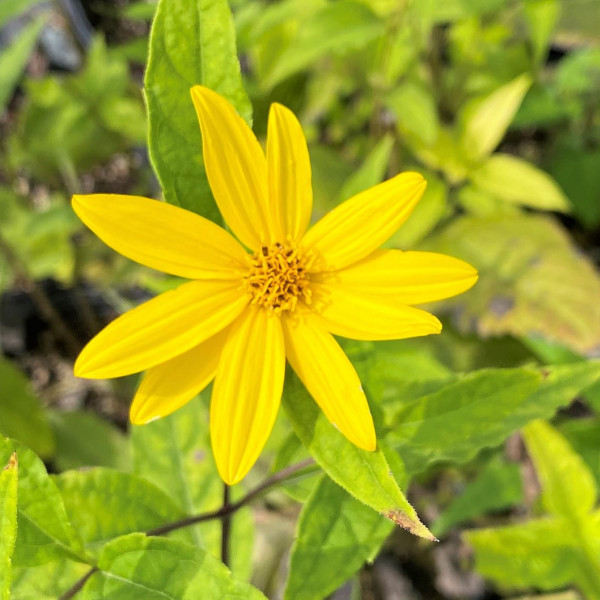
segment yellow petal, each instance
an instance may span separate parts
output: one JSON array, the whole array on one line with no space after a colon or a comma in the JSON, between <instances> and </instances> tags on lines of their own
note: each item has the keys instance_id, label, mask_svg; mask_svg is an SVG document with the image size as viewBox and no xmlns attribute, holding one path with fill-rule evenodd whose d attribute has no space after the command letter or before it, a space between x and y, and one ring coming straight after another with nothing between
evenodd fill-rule
<instances>
[{"instance_id":1,"label":"yellow petal","mask_svg":"<svg viewBox=\"0 0 600 600\"><path fill-rule=\"evenodd\" d=\"M335 272L316 274L310 278L314 282L328 284L332 287L339 286L355 294L364 294L392 298L398 303L410 305L430 302L457 295L472 287L477 280L477 271L466 262L446 255L428 252L389 250L380 250L373 253L366 258L344 269Z\"/></svg>"},{"instance_id":2,"label":"yellow petal","mask_svg":"<svg viewBox=\"0 0 600 600\"><path fill-rule=\"evenodd\" d=\"M311 283L312 301L310 306L321 325L333 334L357 340L386 340L407 338L440 333L442 326L436 317L425 311L399 303L388 295L378 295L361 292L332 283Z\"/></svg>"},{"instance_id":3,"label":"yellow petal","mask_svg":"<svg viewBox=\"0 0 600 600\"><path fill-rule=\"evenodd\" d=\"M380 246L406 221L425 189L426 183L421 175L411 172L406 172L373 187L347 200L320 219L307 233L302 240L300 246L306 256L314 259L310 268L311 272L338 270L361 260Z\"/></svg>"},{"instance_id":4,"label":"yellow petal","mask_svg":"<svg viewBox=\"0 0 600 600\"><path fill-rule=\"evenodd\" d=\"M280 228L280 240L286 240L289 236L295 241L299 241L309 224L312 208L311 166L306 141L300 124L294 114L284 106L275 103L271 105L268 122L267 149L267 168L269 183L269 199L275 219Z\"/></svg>"},{"instance_id":5,"label":"yellow petal","mask_svg":"<svg viewBox=\"0 0 600 600\"><path fill-rule=\"evenodd\" d=\"M130 419L133 424L140 425L170 414L185 404L204 389L215 376L220 355L229 331L228 327L190 350L167 361L149 369L144 376L135 396L130 411Z\"/></svg>"},{"instance_id":6,"label":"yellow petal","mask_svg":"<svg viewBox=\"0 0 600 600\"><path fill-rule=\"evenodd\" d=\"M354 444L366 450L376 450L376 439L374 427L368 404L359 379L351 363L331 334L321 328L312 315L297 312L282 319L285 341L286 355L292 367L329 420Z\"/></svg>"},{"instance_id":7,"label":"yellow petal","mask_svg":"<svg viewBox=\"0 0 600 600\"><path fill-rule=\"evenodd\" d=\"M222 479L230 485L239 481L246 475L257 459L269 436L277 414L282 393L285 367L285 352L280 319L269 311L252 306L234 323L221 355L213 390L210 411L210 422L212 445L216 463Z\"/></svg>"},{"instance_id":8,"label":"yellow petal","mask_svg":"<svg viewBox=\"0 0 600 600\"><path fill-rule=\"evenodd\" d=\"M252 131L230 103L214 91L201 86L196 86L191 89L192 99L199 119L203 142L203 156L208 179L216 202L225 220L237 237L249 248L256 249L263 245L276 241L274 221L269 212L266 160L263 150Z\"/></svg>"},{"instance_id":9,"label":"yellow petal","mask_svg":"<svg viewBox=\"0 0 600 600\"><path fill-rule=\"evenodd\" d=\"M242 247L230 234L207 219L186 210L158 201L140 197L105 194L73 196L72 205L79 218L101 239L118 252L129 258L152 268L178 276L193 279L215 278L222 279L238 277L240 270L244 270L248 255Z\"/></svg>"},{"instance_id":10,"label":"yellow petal","mask_svg":"<svg viewBox=\"0 0 600 600\"><path fill-rule=\"evenodd\" d=\"M173 290L164 293L117 318L93 338L80 353L74 368L75 376L91 378L111 378L138 372L164 362L194 347L226 327L244 310L250 298L240 290L240 281L191 281Z\"/></svg>"}]
</instances>

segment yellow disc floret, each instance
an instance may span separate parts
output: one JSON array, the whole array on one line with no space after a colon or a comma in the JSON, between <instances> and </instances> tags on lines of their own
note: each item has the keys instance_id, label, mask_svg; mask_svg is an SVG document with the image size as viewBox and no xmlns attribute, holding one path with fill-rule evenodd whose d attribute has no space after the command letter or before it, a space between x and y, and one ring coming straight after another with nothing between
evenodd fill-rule
<instances>
[{"instance_id":1,"label":"yellow disc floret","mask_svg":"<svg viewBox=\"0 0 600 600\"><path fill-rule=\"evenodd\" d=\"M270 246L264 246L252 256L252 266L245 280L247 288L252 297L252 303L269 309L278 314L284 311L293 311L300 299L309 305L311 295L309 287L309 280L305 263L295 247L287 244L276 243Z\"/></svg>"}]
</instances>

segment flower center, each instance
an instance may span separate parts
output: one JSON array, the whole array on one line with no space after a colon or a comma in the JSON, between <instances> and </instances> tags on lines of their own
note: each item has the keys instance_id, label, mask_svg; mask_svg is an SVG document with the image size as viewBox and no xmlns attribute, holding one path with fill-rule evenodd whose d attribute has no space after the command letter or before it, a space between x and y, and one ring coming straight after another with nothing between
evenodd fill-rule
<instances>
[{"instance_id":1,"label":"flower center","mask_svg":"<svg viewBox=\"0 0 600 600\"><path fill-rule=\"evenodd\" d=\"M246 286L252 297L252 304L256 304L272 310L277 314L287 310L293 311L299 299L309 304L311 296L308 274L304 262L297 249L290 245L276 243L271 246L264 246L253 255L251 268L245 279Z\"/></svg>"}]
</instances>

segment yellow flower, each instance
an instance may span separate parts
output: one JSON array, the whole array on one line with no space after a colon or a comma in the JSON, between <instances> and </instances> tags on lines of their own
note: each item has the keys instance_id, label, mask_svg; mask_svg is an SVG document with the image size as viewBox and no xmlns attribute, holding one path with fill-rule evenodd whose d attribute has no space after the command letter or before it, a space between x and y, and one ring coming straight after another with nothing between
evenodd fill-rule
<instances>
[{"instance_id":1,"label":"yellow flower","mask_svg":"<svg viewBox=\"0 0 600 600\"><path fill-rule=\"evenodd\" d=\"M100 194L73 197L73 208L84 223L115 250L143 265L192 280L153 299L117 318L88 343L76 361L75 374L87 378L110 378L147 370L131 406L131 421L139 425L169 414L194 397L214 379L210 411L210 429L214 455L221 478L230 485L241 480L255 463L272 429L282 394L286 358L327 417L352 442L363 449L375 450L376 438L369 407L356 372L332 335L362 340L386 340L440 333L441 325L436 317L412 306L462 293L476 282L476 270L460 260L433 253L376 249L407 219L424 191L425 181L418 173L403 173L344 202L308 229L312 206L311 171L306 142L299 122L287 108L273 103L269 115L266 155L249 127L226 100L212 90L198 86L191 90L202 133L204 161L209 182L219 209L236 237L199 215L159 201L138 197Z\"/></svg>"}]
</instances>

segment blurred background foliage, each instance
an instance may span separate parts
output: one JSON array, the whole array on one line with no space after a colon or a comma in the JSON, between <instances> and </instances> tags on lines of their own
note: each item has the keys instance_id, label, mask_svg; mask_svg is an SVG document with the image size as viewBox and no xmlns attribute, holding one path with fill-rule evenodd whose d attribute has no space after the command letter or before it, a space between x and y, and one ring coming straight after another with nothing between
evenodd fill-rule
<instances>
[{"instance_id":1,"label":"blurred background foliage","mask_svg":"<svg viewBox=\"0 0 600 600\"><path fill-rule=\"evenodd\" d=\"M442 336L378 344L343 342L367 391L387 459L402 484L411 481L409 499L442 542L434 547L402 533L314 469L311 475L284 486L255 508L235 516L233 574L277 598L316 600L333 593L335 598L538 598L555 599L600 598L600 520L597 506L600 472L600 300L600 11L596 0L231 0L243 81L253 107L254 131L264 141L269 104L277 100L291 108L301 120L309 142L317 217L350 196L402 170L417 169L429 180L425 196L407 223L389 242L390 247L439 251L467 260L479 270L480 281L469 293L431 307L445 322ZM146 149L147 128L142 85L154 2L119 0L0 0L0 433L22 442L42 458L52 478L33 454L25 464L53 490L46 502L58 502L68 527L52 536L73 549L71 527L78 531L80 546L97 555L106 540L219 506L221 490L211 459L205 420L206 396L162 421L128 432L127 413L136 377L107 382L75 380L71 362L83 343L117 314L179 282L134 264L106 248L77 221L69 206L70 193L106 192L161 197ZM78 561L41 552L26 558L16 539L12 598L57 598L86 570ZM308 456L299 424L282 414L250 482ZM219 527L214 521L179 533L177 539L219 555ZM108 493L141 503L125 526L110 514L128 510L118 499L105 511ZM194 209L211 211L201 195ZM6 465L11 445L0 451ZM33 511L32 521L50 518Z\"/></svg>"}]
</instances>

